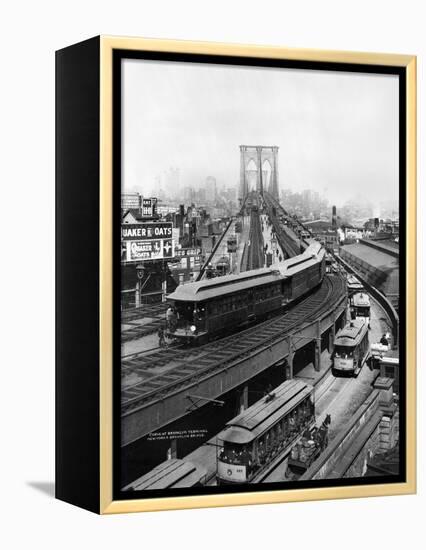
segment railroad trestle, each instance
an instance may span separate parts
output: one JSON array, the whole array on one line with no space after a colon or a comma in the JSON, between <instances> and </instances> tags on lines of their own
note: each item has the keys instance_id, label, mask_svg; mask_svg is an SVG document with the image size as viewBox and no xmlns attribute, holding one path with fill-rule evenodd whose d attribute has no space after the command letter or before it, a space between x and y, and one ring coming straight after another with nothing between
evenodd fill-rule
<instances>
[{"instance_id":1,"label":"railroad trestle","mask_svg":"<svg viewBox=\"0 0 426 550\"><path fill-rule=\"evenodd\" d=\"M277 363L292 356L310 340L315 340L333 326L346 313L346 286L339 276L325 278L320 288L312 295L295 306L285 314L240 334L228 338L229 342L210 343L212 355L201 356L200 359L185 359L185 352L176 351L176 359L181 358L178 365L158 376L126 388L122 391L122 420L121 443L123 447L187 414L188 395L195 394L215 399L245 383L255 376Z\"/></svg>"}]
</instances>

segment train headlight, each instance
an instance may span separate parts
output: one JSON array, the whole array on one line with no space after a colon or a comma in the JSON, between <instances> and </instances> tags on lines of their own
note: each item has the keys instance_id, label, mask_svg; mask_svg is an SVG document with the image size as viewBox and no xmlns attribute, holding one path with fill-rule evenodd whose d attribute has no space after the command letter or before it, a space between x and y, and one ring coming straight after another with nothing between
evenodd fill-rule
<instances>
[{"instance_id":1,"label":"train headlight","mask_svg":"<svg viewBox=\"0 0 426 550\"><path fill-rule=\"evenodd\" d=\"M194 332L196 331L196 327L193 325L191 325L190 328L191 332L195 333Z\"/></svg>"}]
</instances>

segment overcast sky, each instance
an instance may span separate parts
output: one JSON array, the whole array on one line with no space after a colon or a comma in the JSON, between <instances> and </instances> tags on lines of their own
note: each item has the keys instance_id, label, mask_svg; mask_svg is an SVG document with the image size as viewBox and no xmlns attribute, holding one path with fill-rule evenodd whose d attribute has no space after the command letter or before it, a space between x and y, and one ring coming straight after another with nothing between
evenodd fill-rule
<instances>
[{"instance_id":1,"label":"overcast sky","mask_svg":"<svg viewBox=\"0 0 426 550\"><path fill-rule=\"evenodd\" d=\"M264 68L133 60L125 60L123 74L123 190L138 188L141 192L152 193L156 177L171 167L180 168L180 185L198 186L210 175L215 176L219 185L233 186L238 184L240 166L239 145L277 145L279 149L279 187L299 191L310 188L322 193L326 190L330 202L340 205L348 199L360 194L374 202L397 199L398 179L398 81L396 76Z\"/></svg>"}]
</instances>

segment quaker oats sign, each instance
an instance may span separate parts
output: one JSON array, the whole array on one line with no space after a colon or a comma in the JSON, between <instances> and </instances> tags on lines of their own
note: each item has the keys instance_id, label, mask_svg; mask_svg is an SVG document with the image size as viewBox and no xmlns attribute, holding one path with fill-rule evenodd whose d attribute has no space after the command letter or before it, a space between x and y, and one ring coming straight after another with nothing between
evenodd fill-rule
<instances>
[{"instance_id":1,"label":"quaker oats sign","mask_svg":"<svg viewBox=\"0 0 426 550\"><path fill-rule=\"evenodd\" d=\"M125 251L125 261L157 260L166 258L170 258L174 256L174 241L172 238L172 223L142 223L140 224L127 224L122 227L122 241Z\"/></svg>"}]
</instances>

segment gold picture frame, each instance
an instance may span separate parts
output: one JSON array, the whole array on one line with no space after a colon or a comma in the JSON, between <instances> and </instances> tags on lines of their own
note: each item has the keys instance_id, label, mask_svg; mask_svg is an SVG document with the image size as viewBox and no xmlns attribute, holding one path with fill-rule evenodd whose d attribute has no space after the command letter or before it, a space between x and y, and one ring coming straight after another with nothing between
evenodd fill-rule
<instances>
[{"instance_id":1,"label":"gold picture frame","mask_svg":"<svg viewBox=\"0 0 426 550\"><path fill-rule=\"evenodd\" d=\"M408 494L416 492L416 56L408 55L299 49L271 46L261 46L105 36L100 36L99 41L99 277L99 486L99 513L104 514L272 503ZM113 104L113 55L115 50L155 52L171 52L177 54L188 54L294 60L300 61L390 66L404 68L406 76L406 201L407 208L406 315L406 482L363 485L357 485L248 492L120 500L113 500L113 300Z\"/></svg>"}]
</instances>

